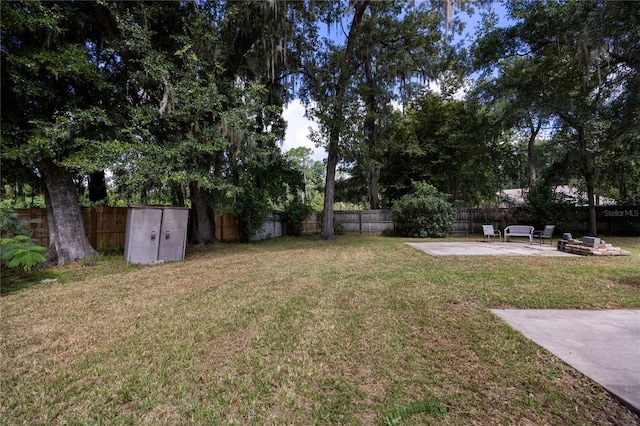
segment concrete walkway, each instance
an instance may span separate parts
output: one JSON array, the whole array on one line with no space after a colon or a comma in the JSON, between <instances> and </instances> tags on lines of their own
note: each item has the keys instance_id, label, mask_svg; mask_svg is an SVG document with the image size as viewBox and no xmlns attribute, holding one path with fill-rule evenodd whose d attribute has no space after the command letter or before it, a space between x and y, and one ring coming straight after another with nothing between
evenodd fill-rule
<instances>
[{"instance_id":1,"label":"concrete walkway","mask_svg":"<svg viewBox=\"0 0 640 426\"><path fill-rule=\"evenodd\" d=\"M514 328L588 377L600 384L632 409L635 413L640 415L640 310L603 310L599 311L579 310L563 310L512 309L508 310L491 310Z\"/></svg>"},{"instance_id":2,"label":"concrete walkway","mask_svg":"<svg viewBox=\"0 0 640 426\"><path fill-rule=\"evenodd\" d=\"M552 256L573 257L577 255L559 251L555 246L547 245L530 244L519 242L450 242L406 243L410 246L423 251L433 256L461 256L484 255L519 256Z\"/></svg>"}]
</instances>

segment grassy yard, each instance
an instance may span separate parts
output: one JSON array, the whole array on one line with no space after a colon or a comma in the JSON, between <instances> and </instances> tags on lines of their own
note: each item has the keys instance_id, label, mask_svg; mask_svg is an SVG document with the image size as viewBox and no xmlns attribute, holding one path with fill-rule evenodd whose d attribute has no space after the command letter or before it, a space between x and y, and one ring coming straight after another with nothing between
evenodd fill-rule
<instances>
[{"instance_id":1,"label":"grassy yard","mask_svg":"<svg viewBox=\"0 0 640 426\"><path fill-rule=\"evenodd\" d=\"M433 257L403 244L407 239L342 235L334 242L323 242L314 237L297 239L285 238L244 245L225 244L189 251L185 262L148 266L126 266L121 256L41 271L26 276L3 273L1 308L1 424L287 424L520 425L639 424L639 420L597 385L506 325L488 310L492 308L640 308L640 239L606 239L633 254L627 257ZM49 283L38 283L43 278L58 279Z\"/></svg>"}]
</instances>

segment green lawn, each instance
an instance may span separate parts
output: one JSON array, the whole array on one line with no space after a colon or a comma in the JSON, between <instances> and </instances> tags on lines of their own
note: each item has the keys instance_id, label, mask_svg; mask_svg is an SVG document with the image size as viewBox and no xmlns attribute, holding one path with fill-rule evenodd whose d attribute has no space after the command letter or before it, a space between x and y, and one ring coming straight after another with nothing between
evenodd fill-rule
<instances>
[{"instance_id":1,"label":"green lawn","mask_svg":"<svg viewBox=\"0 0 640 426\"><path fill-rule=\"evenodd\" d=\"M0 413L1 424L338 424L549 425L639 424L639 420L600 387L506 325L488 310L492 308L640 308L640 239L606 239L633 254L626 257L433 257L403 244L407 239L364 236L341 236L333 243L312 238L283 238L250 244L221 244L188 252L186 261L155 266L127 266L119 256L23 275L3 273ZM58 279L51 283L29 283L43 278Z\"/></svg>"}]
</instances>

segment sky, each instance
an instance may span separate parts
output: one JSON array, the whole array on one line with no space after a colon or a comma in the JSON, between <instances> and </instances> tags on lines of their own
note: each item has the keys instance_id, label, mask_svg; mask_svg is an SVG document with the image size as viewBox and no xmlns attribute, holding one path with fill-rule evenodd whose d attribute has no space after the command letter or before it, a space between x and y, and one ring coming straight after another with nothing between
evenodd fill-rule
<instances>
[{"instance_id":1,"label":"sky","mask_svg":"<svg viewBox=\"0 0 640 426\"><path fill-rule=\"evenodd\" d=\"M304 146L310 148L313 152L312 159L315 161L324 161L327 157L327 153L323 147L317 148L314 144L308 137L310 127L317 130L318 124L304 116L305 109L301 102L295 99L286 106L283 115L288 124L287 130L285 136L281 149L283 153L293 148ZM475 28L479 21L479 13L471 16L463 13L459 16L466 22L465 33L473 33ZM505 12L503 5L499 2L491 2L491 9L498 14L499 20L498 26L506 26L509 22L504 18Z\"/></svg>"},{"instance_id":2,"label":"sky","mask_svg":"<svg viewBox=\"0 0 640 426\"><path fill-rule=\"evenodd\" d=\"M322 148L316 148L313 142L308 138L309 132L309 127L318 129L317 123L304 117L305 109L301 102L296 98L285 107L283 116L288 124L283 145L281 147L282 153L294 148L304 146L314 150L312 157L313 161L321 161L327 158L326 151Z\"/></svg>"}]
</instances>

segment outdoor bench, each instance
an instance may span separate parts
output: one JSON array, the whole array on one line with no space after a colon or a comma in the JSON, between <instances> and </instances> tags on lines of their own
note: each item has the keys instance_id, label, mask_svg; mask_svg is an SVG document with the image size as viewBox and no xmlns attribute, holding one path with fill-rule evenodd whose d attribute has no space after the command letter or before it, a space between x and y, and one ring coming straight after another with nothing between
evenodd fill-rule
<instances>
[{"instance_id":1,"label":"outdoor bench","mask_svg":"<svg viewBox=\"0 0 640 426\"><path fill-rule=\"evenodd\" d=\"M503 233L505 242L508 241L508 237L528 237L531 245L533 241L533 236L534 228L533 226L523 225L510 225L505 228Z\"/></svg>"}]
</instances>

